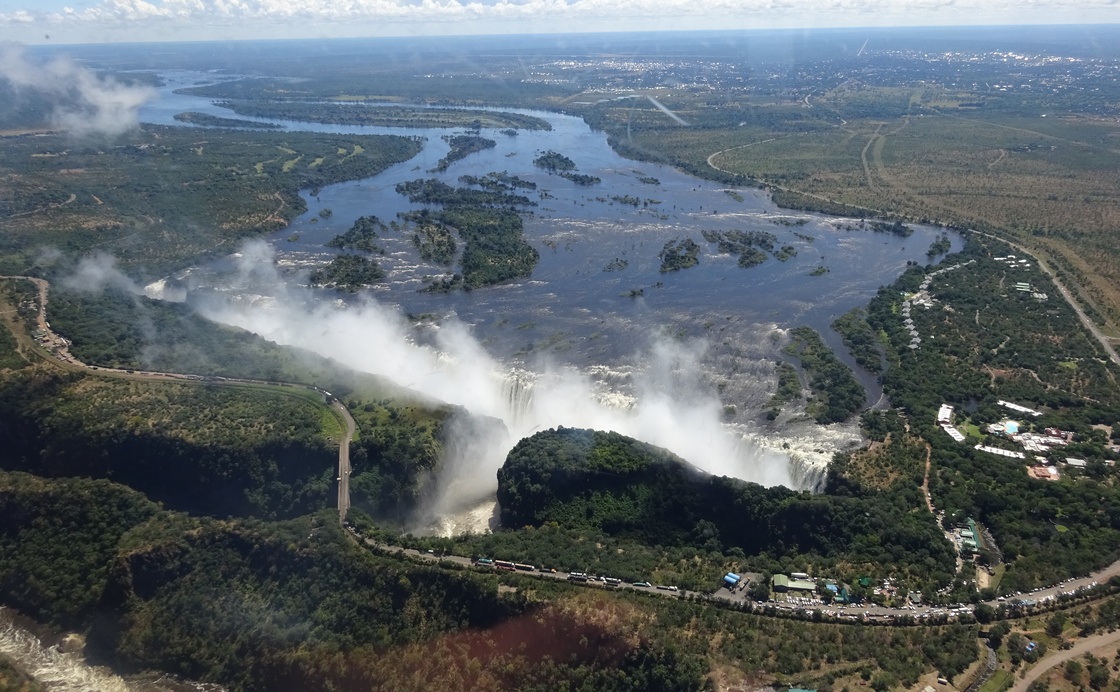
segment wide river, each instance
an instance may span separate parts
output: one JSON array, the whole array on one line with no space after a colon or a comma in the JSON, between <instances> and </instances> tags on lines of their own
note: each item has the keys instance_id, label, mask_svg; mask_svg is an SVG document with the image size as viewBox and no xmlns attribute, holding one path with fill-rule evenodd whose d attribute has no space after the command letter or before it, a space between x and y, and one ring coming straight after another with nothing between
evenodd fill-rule
<instances>
[{"instance_id":1,"label":"wide river","mask_svg":"<svg viewBox=\"0 0 1120 692\"><path fill-rule=\"evenodd\" d=\"M761 415L775 386L774 362L783 359L784 330L805 324L816 329L859 376L873 405L883 393L874 376L855 367L829 323L851 308L865 305L879 287L895 280L911 260L927 264L926 251L942 230L918 225L907 238L863 230L858 220L780 210L764 192L703 181L669 167L624 159L611 150L605 136L578 118L548 112L519 111L548 121L551 131L520 131L516 137L484 129L497 146L454 163L443 173L430 172L449 149L442 137L462 130L337 126L274 120L291 130L420 136L427 142L418 156L369 179L328 186L307 200L309 211L272 237L265 262L281 270L273 275L246 267L246 255L260 255L260 247L188 273L186 282L199 290L236 294L240 312L211 310L220 319L244 326L276 341L303 346L451 402L503 419L513 434L503 448L481 454L502 455L519 436L547 426L601 424L670 448L706 469L767 483L815 488L831 455L860 441L856 425L819 426L793 411L768 424ZM417 207L393 189L398 182L434 177L457 186L459 176L503 172L537 183L537 190L524 192L538 204L525 219L525 237L541 254L532 277L492 288L447 294L419 292L429 279L448 270L422 261L406 232L382 237L388 281L358 296L306 289L306 271L336 254L324 244L349 228L357 217L372 214L388 222ZM451 378L432 385L430 373L387 343L380 321L386 313L429 317L399 335L413 346L429 342L455 362L477 358L480 368L505 372L501 406L485 402L475 379ZM795 257L745 269L704 240L701 231L764 230L798 251ZM174 115L188 110L240 118L202 98L172 93L177 89L212 80L214 75L168 71L159 98L141 110L142 121L177 126ZM611 416L599 416L578 402L537 412L519 397L566 396L557 385L579 380L595 401L587 406L641 410L651 418L633 426ZM698 267L661 274L658 255L667 240L691 238L703 248ZM580 173L601 177L601 184L584 187L536 168L532 159L549 149L573 159ZM359 317L371 333L345 335L341 313ZM490 493L498 458L478 464ZM296 288L305 304L298 319L288 304L277 318L278 303L292 303ZM701 409L711 425L684 420L686 412ZM365 353L340 347L341 341L368 341ZM710 444L696 439L732 435L734 444ZM446 338L451 324L464 326L453 343ZM543 373L568 372L545 387ZM642 201L637 207L613 199L628 196Z\"/></svg>"}]
</instances>

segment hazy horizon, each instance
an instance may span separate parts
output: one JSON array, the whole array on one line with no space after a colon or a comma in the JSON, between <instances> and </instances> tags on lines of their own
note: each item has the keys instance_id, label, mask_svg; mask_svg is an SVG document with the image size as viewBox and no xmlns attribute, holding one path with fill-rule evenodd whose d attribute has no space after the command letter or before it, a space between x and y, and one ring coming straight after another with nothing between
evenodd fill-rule
<instances>
[{"instance_id":1,"label":"hazy horizon","mask_svg":"<svg viewBox=\"0 0 1120 692\"><path fill-rule=\"evenodd\" d=\"M354 0L345 4L323 0L74 0L0 0L0 41L36 44L156 43L261 39L316 39L388 37L541 35L628 32L860 29L934 27L1090 26L1120 24L1120 10L1114 0L1053 0L1043 3L1021 0L855 0L851 2L823 4L808 0L712 0L701 4L678 0L415 0Z\"/></svg>"}]
</instances>

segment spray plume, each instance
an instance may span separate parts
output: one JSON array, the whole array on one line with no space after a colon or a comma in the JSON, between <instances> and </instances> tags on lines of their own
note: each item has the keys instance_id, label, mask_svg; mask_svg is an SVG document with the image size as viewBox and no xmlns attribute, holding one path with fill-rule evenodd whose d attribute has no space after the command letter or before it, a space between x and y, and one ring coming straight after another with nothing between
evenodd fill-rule
<instances>
[{"instance_id":1,"label":"spray plume","mask_svg":"<svg viewBox=\"0 0 1120 692\"><path fill-rule=\"evenodd\" d=\"M150 87L124 85L109 77L102 77L64 57L58 57L43 65L34 64L25 59L22 47L12 44L0 45L0 78L10 83L15 89L35 92L48 96L53 103L52 123L72 135L80 137L98 135L111 137L118 136L138 126L138 109L157 95Z\"/></svg>"},{"instance_id":2,"label":"spray plume","mask_svg":"<svg viewBox=\"0 0 1120 692\"><path fill-rule=\"evenodd\" d=\"M444 463L431 510L436 514L493 496L497 471L511 447L521 438L558 425L615 431L668 449L708 472L774 485L795 486L787 456L767 449L722 425L720 401L698 385L704 344L660 340L638 356L630 378L632 394L624 395L606 389L586 375L567 367L545 364L536 372L514 371L492 358L462 323L451 321L437 327L433 347L416 344L411 327L397 312L370 299L357 306L309 301L280 287L281 293L271 298L201 304L200 309L210 319L245 328L269 340L314 351L354 369L383 376L421 394L463 407L473 414L503 421L504 426L463 424L451 425ZM273 262L272 248L260 241L251 241L240 255L236 290L245 295L263 284L284 286Z\"/></svg>"}]
</instances>

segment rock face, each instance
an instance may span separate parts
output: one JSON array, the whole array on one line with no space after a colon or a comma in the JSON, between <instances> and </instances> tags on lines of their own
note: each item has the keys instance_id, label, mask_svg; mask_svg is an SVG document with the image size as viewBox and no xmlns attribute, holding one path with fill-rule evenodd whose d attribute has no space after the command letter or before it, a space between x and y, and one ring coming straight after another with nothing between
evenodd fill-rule
<instances>
[{"instance_id":1,"label":"rock face","mask_svg":"<svg viewBox=\"0 0 1120 692\"><path fill-rule=\"evenodd\" d=\"M86 643L85 639L82 635L75 633L70 633L63 637L57 645L58 650L62 653L83 653Z\"/></svg>"}]
</instances>

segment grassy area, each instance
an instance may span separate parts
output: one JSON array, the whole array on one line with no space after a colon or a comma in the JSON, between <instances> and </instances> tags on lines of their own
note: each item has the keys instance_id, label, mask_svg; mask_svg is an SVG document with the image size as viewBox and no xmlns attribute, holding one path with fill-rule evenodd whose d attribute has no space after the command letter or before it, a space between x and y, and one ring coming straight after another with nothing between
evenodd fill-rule
<instances>
[{"instance_id":1,"label":"grassy area","mask_svg":"<svg viewBox=\"0 0 1120 692\"><path fill-rule=\"evenodd\" d=\"M1002 669L997 669L989 680L979 688L979 692L1003 692L1013 686L1014 682L1014 677L1009 671Z\"/></svg>"},{"instance_id":2,"label":"grassy area","mask_svg":"<svg viewBox=\"0 0 1120 692\"><path fill-rule=\"evenodd\" d=\"M1120 134L1118 123L1088 118L1039 119L1022 116L959 116L916 103L909 112L893 117L851 119L841 126L819 126L789 133L789 123L769 128L704 129L672 134L656 127L634 133L625 148L641 156L670 161L703 175L736 174L802 194L798 204L840 212L830 202L954 226L979 228L1011 235L1047 258L1071 281L1102 322L1114 330L1120 317L1120 260L1114 251L1120 239L1120 152L1112 144ZM851 107L838 95L831 104L839 109ZM879 92L878 98L891 99L889 92Z\"/></svg>"},{"instance_id":3,"label":"grassy area","mask_svg":"<svg viewBox=\"0 0 1120 692\"><path fill-rule=\"evenodd\" d=\"M1006 571L1006 565L1000 563L993 568L993 573L989 580L989 587L998 592L1000 583Z\"/></svg>"}]
</instances>

